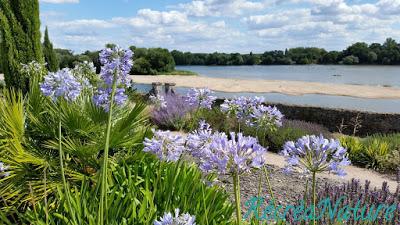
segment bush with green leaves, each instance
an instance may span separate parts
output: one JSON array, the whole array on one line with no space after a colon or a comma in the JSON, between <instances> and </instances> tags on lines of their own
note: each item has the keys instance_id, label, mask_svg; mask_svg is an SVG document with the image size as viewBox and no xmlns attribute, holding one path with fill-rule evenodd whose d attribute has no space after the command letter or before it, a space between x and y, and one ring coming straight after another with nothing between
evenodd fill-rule
<instances>
[{"instance_id":1,"label":"bush with green leaves","mask_svg":"<svg viewBox=\"0 0 400 225\"><path fill-rule=\"evenodd\" d=\"M141 224L145 225L150 224L166 211L172 211L177 208L196 216L196 223L201 224L228 224L234 210L228 199L229 195L218 186L207 186L206 178L202 174L195 166L182 163L177 164L161 162L146 153L138 152L127 159L112 165L112 173L109 179L110 184L107 199L109 206L107 210L107 224ZM97 190L90 180L85 180L80 187L76 187L71 190L70 200L74 206L73 211L69 212L65 200L65 194L59 190L54 197L55 207L48 211L49 224L65 224L73 218L77 221L76 225L91 224L96 224L96 219L99 199L96 194ZM44 224L47 218L42 201L36 208L36 212L31 207L25 214L20 216L28 224ZM203 202L202 187L205 191ZM207 210L207 217L204 216Z\"/></svg>"},{"instance_id":2,"label":"bush with green leaves","mask_svg":"<svg viewBox=\"0 0 400 225\"><path fill-rule=\"evenodd\" d=\"M58 158L58 139L57 132L59 112L55 103L42 95L39 89L39 79L34 79L31 83L31 89L27 96L23 97L15 91L3 91L4 98L0 99L0 160L9 166L10 176L0 181L0 195L6 200L7 204L25 208L32 199L31 192L35 192L35 201L42 199L44 191L44 176L46 172L46 189L49 194L54 193L61 181ZM103 156L102 150L105 142L105 129L107 121L107 112L93 104L91 93L87 92L72 103L61 102L60 106L63 138L62 142L66 157L66 177L71 182L81 182L85 177L94 178L99 170ZM113 156L111 160L122 158L129 153L141 150L143 138L149 133L149 125L145 111L145 104L141 103L135 104L128 104L116 110L113 115L112 132L110 139L110 156Z\"/></svg>"},{"instance_id":3,"label":"bush with green leaves","mask_svg":"<svg viewBox=\"0 0 400 225\"><path fill-rule=\"evenodd\" d=\"M374 134L376 135L369 136L365 138L361 138L349 136L343 136L340 138L341 142L349 151L349 157L353 164L383 171L395 171L399 167L400 163L400 134L389 134L385 135L381 134Z\"/></svg>"}]
</instances>

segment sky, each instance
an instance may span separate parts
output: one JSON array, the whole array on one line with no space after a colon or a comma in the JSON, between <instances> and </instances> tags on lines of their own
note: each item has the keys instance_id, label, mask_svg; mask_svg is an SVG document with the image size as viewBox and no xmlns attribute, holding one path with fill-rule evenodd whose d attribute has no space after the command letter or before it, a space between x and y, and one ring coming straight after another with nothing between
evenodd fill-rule
<instances>
[{"instance_id":1,"label":"sky","mask_svg":"<svg viewBox=\"0 0 400 225\"><path fill-rule=\"evenodd\" d=\"M41 30L47 26L51 40L56 48L65 48L70 49L77 53L87 50L99 50L107 43L114 43L124 47L134 45L140 47L160 47L195 52L238 52L243 53L254 52L259 53L269 50L281 50L294 47L320 47L329 50L342 50L353 43L361 41L369 43L377 42L382 43L388 36L400 41L400 0L40 0Z\"/></svg>"}]
</instances>

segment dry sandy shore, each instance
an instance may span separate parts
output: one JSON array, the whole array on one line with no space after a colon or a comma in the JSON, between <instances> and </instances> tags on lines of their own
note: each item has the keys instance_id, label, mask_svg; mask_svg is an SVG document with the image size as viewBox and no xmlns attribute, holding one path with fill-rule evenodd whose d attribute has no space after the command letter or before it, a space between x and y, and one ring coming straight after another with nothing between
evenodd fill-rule
<instances>
[{"instance_id":1,"label":"dry sandy shore","mask_svg":"<svg viewBox=\"0 0 400 225\"><path fill-rule=\"evenodd\" d=\"M356 85L338 84L319 83L313 82L289 81L279 80L248 80L234 79L214 78L198 76L184 76L164 75L152 76L135 75L130 76L135 83L150 84L153 82L171 82L176 83L176 86L183 87L193 87L198 88L203 87L207 87L215 91L228 92L241 92L264 93L270 93L272 92L292 95L319 94L357 97L375 99L396 99L400 98L400 88L369 86Z\"/></svg>"}]
</instances>

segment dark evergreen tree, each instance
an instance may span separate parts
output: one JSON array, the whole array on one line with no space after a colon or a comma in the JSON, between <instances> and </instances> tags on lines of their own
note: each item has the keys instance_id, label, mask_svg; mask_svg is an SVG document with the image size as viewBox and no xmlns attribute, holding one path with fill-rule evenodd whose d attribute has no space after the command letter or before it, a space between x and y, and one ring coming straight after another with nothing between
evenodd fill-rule
<instances>
[{"instance_id":1,"label":"dark evergreen tree","mask_svg":"<svg viewBox=\"0 0 400 225\"><path fill-rule=\"evenodd\" d=\"M20 72L21 63L28 63L32 61L37 61L43 63L43 57L41 47L40 36L39 4L38 0L0 0L0 48L1 62L7 86L21 89L25 92L28 86L29 78L23 77Z\"/></svg>"},{"instance_id":2,"label":"dark evergreen tree","mask_svg":"<svg viewBox=\"0 0 400 225\"><path fill-rule=\"evenodd\" d=\"M46 26L45 32L43 46L43 53L47 66L46 66L48 70L54 72L58 70L59 68L59 62L56 54L53 48L53 45L49 38L48 29Z\"/></svg>"}]
</instances>

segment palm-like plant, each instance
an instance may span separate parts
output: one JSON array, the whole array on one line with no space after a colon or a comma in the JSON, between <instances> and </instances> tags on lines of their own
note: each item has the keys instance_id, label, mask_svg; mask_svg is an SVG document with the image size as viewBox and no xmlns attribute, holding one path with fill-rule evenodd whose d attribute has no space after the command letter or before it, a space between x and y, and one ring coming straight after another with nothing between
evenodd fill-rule
<instances>
[{"instance_id":1,"label":"palm-like plant","mask_svg":"<svg viewBox=\"0 0 400 225\"><path fill-rule=\"evenodd\" d=\"M88 90L74 102L68 103L61 101L58 105L42 95L39 88L39 76L32 80L30 92L25 98L19 93L7 90L3 91L3 96L0 100L0 160L9 166L10 176L4 178L0 183L0 196L6 200L7 205L12 205L18 207L24 207L28 204L35 202L56 191L57 187L61 183L60 166L58 155L58 135L59 109L60 111L63 137L62 141L65 157L66 168L65 168L67 180L80 183L86 177L94 182L98 180L93 178L98 174L102 163L107 118L107 114L103 109L96 106L92 103L92 93ZM140 149L144 137L148 134L149 126L145 112L146 104L136 103L117 108L113 114L110 141L110 150L109 154L111 162L126 157L130 153Z\"/></svg>"}]
</instances>

